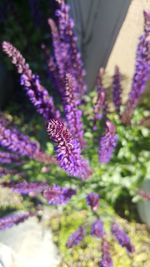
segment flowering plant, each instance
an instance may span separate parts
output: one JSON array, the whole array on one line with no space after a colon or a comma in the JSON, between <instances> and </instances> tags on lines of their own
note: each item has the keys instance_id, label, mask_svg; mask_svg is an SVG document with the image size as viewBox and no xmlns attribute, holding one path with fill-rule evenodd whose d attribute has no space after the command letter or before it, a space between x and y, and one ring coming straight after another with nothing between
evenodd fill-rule
<instances>
[{"instance_id":1,"label":"flowering plant","mask_svg":"<svg viewBox=\"0 0 150 267\"><path fill-rule=\"evenodd\" d=\"M132 116L137 105L140 97L144 90L150 74L150 61L149 57L150 45L149 37L150 31L150 13L146 11L144 13L145 23L144 32L140 39L137 49L136 65L131 90L127 102L122 112L122 101L121 96L122 90L120 69L116 67L112 82L112 86L113 100L116 112L114 116L110 110L107 98L107 91L103 82L104 71L101 69L96 81L97 93L92 114L85 110L83 115L82 104L86 104L87 89L84 80L85 73L80 53L77 47L77 40L73 30L74 24L69 15L69 7L62 1L60 1L59 8L56 12L57 19L57 23L51 19L48 20L51 30L53 39L53 54L47 57L48 66L51 78L55 85L61 98L63 107L63 113L55 104L53 98L42 84L38 75L33 73L23 56L13 45L6 41L2 42L2 48L15 66L20 76L20 83L23 87L28 97L38 113L43 117L46 129L49 137L54 144L56 157L44 153L37 142L33 141L27 136L17 130L15 126L10 126L6 119L2 115L0 121L1 125L0 134L0 145L3 149L0 155L0 161L2 165L0 175L4 176L10 172L11 175L11 169L5 169L3 165L18 162L18 157L21 156L30 158L46 164L57 164L69 176L68 180L74 177L80 179L81 185L85 184L89 184L88 180L100 176L100 172L107 170L106 164L110 162L115 152L117 158L122 149L116 148L120 146L119 135L124 127L130 127ZM51 205L64 205L77 193L77 189L75 185L71 187L61 187L55 184L50 185L46 182L39 182L35 181L31 182L24 181L24 182L10 180L1 182L1 186L9 188L13 191L22 195L35 196L40 193L40 200L42 204L46 201ZM102 257L99 263L100 267L113 266L106 231L104 230L102 221L97 213L100 197L96 192L87 192L86 198L87 204L93 213L93 220L90 224L91 229L90 234L95 237L102 240ZM120 244L130 253L134 252L134 247L131 243L130 238L110 216L109 222L112 234ZM37 211L24 214L7 216L0 219L1 230L23 221L30 216L37 214ZM81 225L75 232L71 234L66 244L67 248L72 248L83 240L86 234L86 228ZM87 156L92 146L99 147L97 150L97 157L87 159ZM83 121L88 120L89 133L84 134L84 128ZM97 161L97 166L95 173L92 164ZM93 187L98 188L96 183ZM48 50L45 48L46 56ZM6 148L10 153L5 151Z\"/></svg>"}]
</instances>

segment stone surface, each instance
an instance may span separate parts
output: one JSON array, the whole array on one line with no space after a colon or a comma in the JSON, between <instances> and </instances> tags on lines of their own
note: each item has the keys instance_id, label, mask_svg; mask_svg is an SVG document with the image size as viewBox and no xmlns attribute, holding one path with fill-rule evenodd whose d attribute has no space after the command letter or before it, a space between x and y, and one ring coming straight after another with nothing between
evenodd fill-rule
<instances>
[{"instance_id":1,"label":"stone surface","mask_svg":"<svg viewBox=\"0 0 150 267\"><path fill-rule=\"evenodd\" d=\"M43 223L39 223L35 217L29 219L23 223L22 223L7 230L0 232L0 267L42 267L40 266L49 267L56 267L60 261L60 256L59 258L57 249L52 240L52 234L49 228L46 228Z\"/></svg>"}]
</instances>

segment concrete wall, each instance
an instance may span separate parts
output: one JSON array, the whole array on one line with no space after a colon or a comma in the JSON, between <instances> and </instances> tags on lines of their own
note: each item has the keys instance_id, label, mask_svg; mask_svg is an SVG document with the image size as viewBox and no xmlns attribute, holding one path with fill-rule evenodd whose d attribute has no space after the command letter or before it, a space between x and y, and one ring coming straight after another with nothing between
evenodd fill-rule
<instances>
[{"instance_id":1,"label":"concrete wall","mask_svg":"<svg viewBox=\"0 0 150 267\"><path fill-rule=\"evenodd\" d=\"M130 87L132 75L134 70L135 57L137 42L138 42L138 38L142 32L143 28L143 10L146 9L150 9L150 0L132 0L126 17L119 33L114 46L110 55L106 68L108 75L112 75L114 68L116 64L120 66L121 71L128 79L126 83L126 93L128 92Z\"/></svg>"}]
</instances>

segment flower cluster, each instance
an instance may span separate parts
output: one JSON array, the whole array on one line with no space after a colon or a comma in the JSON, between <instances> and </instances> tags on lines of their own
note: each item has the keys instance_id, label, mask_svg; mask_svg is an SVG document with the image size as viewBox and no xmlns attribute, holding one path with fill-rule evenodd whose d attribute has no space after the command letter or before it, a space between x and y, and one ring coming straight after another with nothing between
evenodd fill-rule
<instances>
[{"instance_id":1,"label":"flower cluster","mask_svg":"<svg viewBox=\"0 0 150 267\"><path fill-rule=\"evenodd\" d=\"M28 212L23 212L21 213L16 213L5 216L0 218L0 230L4 230L13 226L14 225L18 224L24 221L30 217L31 215L32 217L32 214Z\"/></svg>"},{"instance_id":2,"label":"flower cluster","mask_svg":"<svg viewBox=\"0 0 150 267\"><path fill-rule=\"evenodd\" d=\"M20 162L20 161L19 157L16 155L12 153L1 151L0 152L0 163L2 164L6 164L15 163L13 162L18 163Z\"/></svg>"},{"instance_id":3,"label":"flower cluster","mask_svg":"<svg viewBox=\"0 0 150 267\"><path fill-rule=\"evenodd\" d=\"M60 165L69 175L78 177L84 180L88 178L91 174L91 170L88 163L80 154L80 149L78 143L72 136L68 129L67 129L62 121L54 120L49 121L47 130L48 132L49 137L56 143L56 149L57 159Z\"/></svg>"},{"instance_id":4,"label":"flower cluster","mask_svg":"<svg viewBox=\"0 0 150 267\"><path fill-rule=\"evenodd\" d=\"M102 222L99 218L98 220L97 220L92 224L91 231L91 235L96 236L98 238L102 238L104 235L103 223Z\"/></svg>"},{"instance_id":5,"label":"flower cluster","mask_svg":"<svg viewBox=\"0 0 150 267\"><path fill-rule=\"evenodd\" d=\"M102 267L113 267L113 264L112 259L110 254L110 250L108 241L105 239L103 239L102 242L102 250L101 248L102 252L102 256L99 266Z\"/></svg>"},{"instance_id":6,"label":"flower cluster","mask_svg":"<svg viewBox=\"0 0 150 267\"><path fill-rule=\"evenodd\" d=\"M87 200L87 204L90 206L93 211L96 211L99 206L99 202L100 196L97 194L93 192L92 192L88 194L86 200Z\"/></svg>"},{"instance_id":7,"label":"flower cluster","mask_svg":"<svg viewBox=\"0 0 150 267\"><path fill-rule=\"evenodd\" d=\"M135 69L133 77L132 85L126 105L125 109L122 115L122 122L126 124L130 123L132 116L133 113L139 101L139 99L141 95L144 91L146 87L146 85L150 77L150 38L149 40L150 34L150 12L148 11L144 11L144 16L145 20L144 27L144 33L140 36L136 54L136 62Z\"/></svg>"},{"instance_id":8,"label":"flower cluster","mask_svg":"<svg viewBox=\"0 0 150 267\"><path fill-rule=\"evenodd\" d=\"M112 154L117 144L118 140L118 138L116 134L116 130L115 127L111 121L106 121L106 129L105 134L101 137L100 142L99 154L99 158L101 163L108 163L110 160L112 156Z\"/></svg>"},{"instance_id":9,"label":"flower cluster","mask_svg":"<svg viewBox=\"0 0 150 267\"><path fill-rule=\"evenodd\" d=\"M122 101L121 98L122 89L121 84L121 76L120 71L118 66L115 67L115 72L113 78L112 90L113 96L113 100L115 107L117 113L120 114L120 109Z\"/></svg>"},{"instance_id":10,"label":"flower cluster","mask_svg":"<svg viewBox=\"0 0 150 267\"><path fill-rule=\"evenodd\" d=\"M97 130L96 123L97 120L101 120L104 116L106 116L107 111L106 96L106 91L104 87L103 82L104 69L102 67L99 72L99 74L96 81L97 93L97 98L94 106L94 110L93 123L94 124L93 129L96 130Z\"/></svg>"},{"instance_id":11,"label":"flower cluster","mask_svg":"<svg viewBox=\"0 0 150 267\"><path fill-rule=\"evenodd\" d=\"M57 185L54 185L49 187L43 191L43 195L47 200L49 204L54 205L61 205L65 204L69 201L72 196L76 194L76 190L72 189L73 188L69 188L63 187L63 188Z\"/></svg>"},{"instance_id":12,"label":"flower cluster","mask_svg":"<svg viewBox=\"0 0 150 267\"><path fill-rule=\"evenodd\" d=\"M41 162L50 163L56 163L55 158L51 157L43 152L44 151L41 151L39 143L31 140L28 136L25 135L20 132L15 128L10 128L4 123L0 123L0 146L5 148L21 156L26 156L30 158L35 159ZM18 158L17 156L12 154L1 152L0 153L0 159L1 163L4 163L4 160L5 162L7 157L7 163L12 163L12 161L16 161Z\"/></svg>"},{"instance_id":13,"label":"flower cluster","mask_svg":"<svg viewBox=\"0 0 150 267\"><path fill-rule=\"evenodd\" d=\"M125 233L123 229L121 229L119 225L117 223L113 223L112 226L112 233L115 237L121 246L126 248L129 253L130 253L134 252L134 248L132 244L131 243L130 239L126 233Z\"/></svg>"},{"instance_id":14,"label":"flower cluster","mask_svg":"<svg viewBox=\"0 0 150 267\"><path fill-rule=\"evenodd\" d=\"M82 226L80 227L72 234L70 236L67 242L66 246L69 248L71 248L77 245L81 242L81 239L82 241L85 235L85 232L83 227Z\"/></svg>"},{"instance_id":15,"label":"flower cluster","mask_svg":"<svg viewBox=\"0 0 150 267\"><path fill-rule=\"evenodd\" d=\"M45 120L49 120L51 118L57 118L61 117L59 112L55 107L53 102L53 98L49 96L48 92L41 84L38 75L33 74L32 72L21 53L11 44L10 43L5 41L2 44L3 51L11 58L12 62L16 67L19 74L21 74L21 85L23 85L30 100L35 107L37 111L38 112L43 116Z\"/></svg>"}]
</instances>

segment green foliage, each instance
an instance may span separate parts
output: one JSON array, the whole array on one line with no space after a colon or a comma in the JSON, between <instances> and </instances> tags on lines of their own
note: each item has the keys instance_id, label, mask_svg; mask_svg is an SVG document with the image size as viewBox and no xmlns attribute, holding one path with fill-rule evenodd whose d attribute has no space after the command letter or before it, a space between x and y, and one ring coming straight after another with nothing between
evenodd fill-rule
<instances>
[{"instance_id":1,"label":"green foliage","mask_svg":"<svg viewBox=\"0 0 150 267\"><path fill-rule=\"evenodd\" d=\"M99 216L103 220L105 225L105 229L108 233L107 237L110 243L110 249L114 264L115 267L130 267L134 266L139 267L143 266L150 267L150 257L148 252L150 248L150 235L145 226L135 223L130 223L125 220L120 218L115 212L105 201L101 201L101 205L98 211ZM58 246L62 255L62 261L60 265L62 267L79 267L77 266L85 267L89 267L98 266L101 256L101 240L90 236L90 228L85 239L77 246L72 249L68 249L65 245L68 238L70 234L78 228L82 223L87 223L89 216L91 221L93 220L89 210L84 204L83 200L79 202L74 198L69 205L67 205L63 212L61 211L55 214L51 217L50 224L54 234L54 240ZM112 215L126 231L130 237L135 247L135 252L132 256L127 254L126 250L119 245L112 237L109 233L110 229L110 224Z\"/></svg>"}]
</instances>

